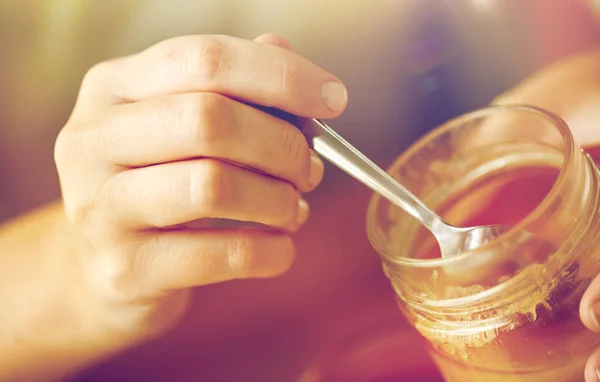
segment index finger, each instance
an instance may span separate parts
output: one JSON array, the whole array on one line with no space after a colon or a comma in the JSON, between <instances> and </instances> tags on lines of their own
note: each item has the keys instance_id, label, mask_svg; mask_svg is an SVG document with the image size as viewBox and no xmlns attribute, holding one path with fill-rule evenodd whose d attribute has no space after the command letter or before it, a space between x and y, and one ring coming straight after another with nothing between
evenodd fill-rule
<instances>
[{"instance_id":1,"label":"index finger","mask_svg":"<svg viewBox=\"0 0 600 382\"><path fill-rule=\"evenodd\" d=\"M212 35L179 37L162 42L138 54L100 64L90 71L82 87L83 99L95 102L99 95L108 103L132 102L167 94L194 92L212 92L264 106L277 108L302 117L331 118L341 113L347 104L347 90L338 78L298 55L281 47L225 36Z\"/></svg>"}]
</instances>

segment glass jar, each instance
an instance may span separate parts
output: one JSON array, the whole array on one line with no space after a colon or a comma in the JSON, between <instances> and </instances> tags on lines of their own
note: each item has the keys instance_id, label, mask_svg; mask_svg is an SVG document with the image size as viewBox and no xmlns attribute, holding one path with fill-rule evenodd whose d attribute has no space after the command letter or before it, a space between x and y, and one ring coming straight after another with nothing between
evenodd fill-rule
<instances>
[{"instance_id":1,"label":"glass jar","mask_svg":"<svg viewBox=\"0 0 600 382\"><path fill-rule=\"evenodd\" d=\"M404 315L425 340L430 354L447 382L563 382L582 381L586 359L600 343L600 337L583 327L578 314L581 296L591 281L600 271L599 172L591 158L576 145L568 127L560 118L537 108L517 105L488 107L451 120L421 139L396 160L389 173L450 223L459 226L499 224L512 226L509 232L480 249L448 258L441 258L435 240L410 216L377 195L373 196L368 211L367 228L370 241L380 255L385 273L396 293L399 306Z\"/></svg>"}]
</instances>

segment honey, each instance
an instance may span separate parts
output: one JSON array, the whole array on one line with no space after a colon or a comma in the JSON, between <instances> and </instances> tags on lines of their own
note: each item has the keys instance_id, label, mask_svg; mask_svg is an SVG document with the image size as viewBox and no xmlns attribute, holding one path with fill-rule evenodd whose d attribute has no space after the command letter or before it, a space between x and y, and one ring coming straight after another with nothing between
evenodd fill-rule
<instances>
[{"instance_id":1,"label":"honey","mask_svg":"<svg viewBox=\"0 0 600 382\"><path fill-rule=\"evenodd\" d=\"M452 325L439 323L420 316L415 316L415 327L427 341L427 345L432 357L439 366L447 381L513 381L517 382L550 381L581 381L586 357L600 340L583 326L578 315L580 299L591 280L585 277L579 277L580 263L575 261L545 283L546 262L562 255L551 245L536 250L537 262L520 269L514 264L510 264L490 275L492 279L479 285L470 285L467 290L456 287L448 287L444 298L457 298L466 295L475 296L493 286L501 286L517 276L541 280L540 284L519 301L506 306L492 308L483 313L470 313L467 308ZM463 226L498 224L513 226L534 210L549 192L557 177L559 170L549 167L526 167L513 171L503 172L487 177L461 194L453 196L439 208L440 215L458 225ZM486 194L484 204L480 201L477 209L465 209L460 202L465 200L478 201L477 193L491 185L495 191L493 195ZM428 250L417 254L418 258L439 258L439 248L431 241L427 246ZM571 353L571 348L583 348L578 356ZM494 316L505 318L494 323ZM521 365L536 365L529 368Z\"/></svg>"}]
</instances>

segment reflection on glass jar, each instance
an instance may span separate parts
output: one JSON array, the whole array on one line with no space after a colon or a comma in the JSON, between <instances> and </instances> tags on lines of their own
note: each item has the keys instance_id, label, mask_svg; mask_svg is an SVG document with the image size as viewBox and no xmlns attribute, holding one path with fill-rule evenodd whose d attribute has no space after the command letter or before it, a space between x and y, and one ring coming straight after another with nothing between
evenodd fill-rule
<instances>
[{"instance_id":1,"label":"reflection on glass jar","mask_svg":"<svg viewBox=\"0 0 600 382\"><path fill-rule=\"evenodd\" d=\"M396 292L401 310L418 332L427 340L428 350L447 382L535 382L539 381L568 382L583 380L585 360L600 343L600 337L587 330L581 322L578 313L581 296L591 281L600 271L600 219L596 219L599 208L599 172L591 159L577 147L567 126L557 117L538 109L516 105L490 107L456 118L430 133L405 152L391 167L390 173L450 223L459 226L498 224L514 227L510 232L479 250L449 258L440 258L435 240L410 216L375 194L369 208L367 227L370 240L381 256L384 270ZM524 241L520 232L534 234Z\"/></svg>"}]
</instances>

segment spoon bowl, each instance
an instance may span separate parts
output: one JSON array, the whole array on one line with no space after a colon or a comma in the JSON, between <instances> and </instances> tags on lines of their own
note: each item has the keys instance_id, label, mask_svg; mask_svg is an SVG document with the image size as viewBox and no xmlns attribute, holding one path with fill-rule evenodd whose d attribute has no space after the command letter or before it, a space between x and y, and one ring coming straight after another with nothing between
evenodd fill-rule
<instances>
[{"instance_id":1,"label":"spoon bowl","mask_svg":"<svg viewBox=\"0 0 600 382\"><path fill-rule=\"evenodd\" d=\"M456 254L474 251L508 232L511 227L499 225L491 225L467 227L456 227L446 224L441 230L438 227L436 239L440 247L442 257L448 257ZM447 228L448 232L442 230Z\"/></svg>"}]
</instances>

